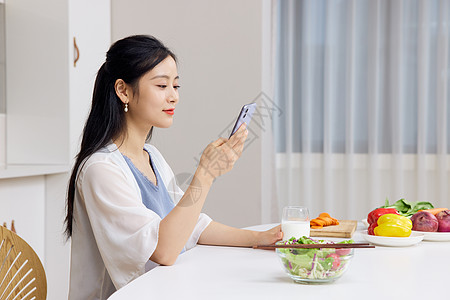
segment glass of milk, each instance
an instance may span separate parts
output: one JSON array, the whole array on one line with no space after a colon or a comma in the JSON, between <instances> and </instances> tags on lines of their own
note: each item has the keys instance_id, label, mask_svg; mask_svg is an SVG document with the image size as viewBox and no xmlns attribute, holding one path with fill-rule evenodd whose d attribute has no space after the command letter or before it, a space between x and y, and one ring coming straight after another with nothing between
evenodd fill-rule
<instances>
[{"instance_id":1,"label":"glass of milk","mask_svg":"<svg viewBox=\"0 0 450 300\"><path fill-rule=\"evenodd\" d=\"M281 225L283 234L283 241L289 240L291 237L295 237L297 239L303 236L310 237L310 221L308 208L300 206L288 206L283 208L283 212Z\"/></svg>"}]
</instances>

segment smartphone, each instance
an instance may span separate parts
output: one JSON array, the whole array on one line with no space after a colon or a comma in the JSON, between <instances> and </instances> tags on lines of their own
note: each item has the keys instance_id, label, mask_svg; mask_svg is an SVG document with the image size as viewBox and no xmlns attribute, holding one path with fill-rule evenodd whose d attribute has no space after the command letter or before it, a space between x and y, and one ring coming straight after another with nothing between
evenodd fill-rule
<instances>
[{"instance_id":1,"label":"smartphone","mask_svg":"<svg viewBox=\"0 0 450 300\"><path fill-rule=\"evenodd\" d=\"M236 132L243 123L246 123L247 129L249 125L253 114L256 109L256 103L251 103L243 106L241 110L234 126L231 132L230 137Z\"/></svg>"}]
</instances>

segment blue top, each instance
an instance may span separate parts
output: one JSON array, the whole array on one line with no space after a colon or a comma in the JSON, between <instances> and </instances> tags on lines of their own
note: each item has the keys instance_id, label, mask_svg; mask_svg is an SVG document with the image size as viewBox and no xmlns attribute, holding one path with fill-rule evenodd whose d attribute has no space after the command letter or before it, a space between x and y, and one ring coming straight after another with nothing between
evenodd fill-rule
<instances>
[{"instance_id":1,"label":"blue top","mask_svg":"<svg viewBox=\"0 0 450 300\"><path fill-rule=\"evenodd\" d=\"M156 181L157 185L152 182L135 166L129 158L124 155L125 160L130 168L137 182L140 189L143 203L147 208L151 210L157 214L163 219L175 206L160 176L158 171L154 165L150 154L147 150L143 149L149 154L149 161L152 168L154 172L156 177ZM185 246L180 253L180 254L185 252Z\"/></svg>"},{"instance_id":2,"label":"blue top","mask_svg":"<svg viewBox=\"0 0 450 300\"><path fill-rule=\"evenodd\" d=\"M125 160L130 168L137 182L140 189L143 203L147 208L151 210L157 214L163 219L175 206L160 176L158 171L154 165L151 158L150 153L146 152L149 154L149 158L150 164L154 172L156 177L156 181L157 185L152 182L138 169L135 166L129 158L124 155Z\"/></svg>"}]
</instances>

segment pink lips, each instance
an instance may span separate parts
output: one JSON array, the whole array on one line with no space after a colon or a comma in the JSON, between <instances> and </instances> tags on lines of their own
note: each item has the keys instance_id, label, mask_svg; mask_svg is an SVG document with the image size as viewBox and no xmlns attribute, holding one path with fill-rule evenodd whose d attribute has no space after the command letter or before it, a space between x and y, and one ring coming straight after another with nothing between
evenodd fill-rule
<instances>
[{"instance_id":1,"label":"pink lips","mask_svg":"<svg viewBox=\"0 0 450 300\"><path fill-rule=\"evenodd\" d=\"M170 115L173 115L174 113L174 109L169 109L167 110L163 110L164 112Z\"/></svg>"}]
</instances>

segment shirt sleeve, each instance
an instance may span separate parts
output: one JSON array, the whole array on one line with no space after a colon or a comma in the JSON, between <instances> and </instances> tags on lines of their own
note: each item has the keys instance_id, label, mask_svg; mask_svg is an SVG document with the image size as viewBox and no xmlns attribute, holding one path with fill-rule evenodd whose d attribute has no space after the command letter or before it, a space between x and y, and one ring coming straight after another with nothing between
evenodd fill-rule
<instances>
[{"instance_id":1,"label":"shirt sleeve","mask_svg":"<svg viewBox=\"0 0 450 300\"><path fill-rule=\"evenodd\" d=\"M118 289L144 273L146 264L156 248L158 240L159 225L161 220L158 215L144 206L136 189L128 181L120 167L109 162L102 161L85 166L80 174L77 185L85 205L98 248L106 268L114 285Z\"/></svg>"},{"instance_id":2,"label":"shirt sleeve","mask_svg":"<svg viewBox=\"0 0 450 300\"><path fill-rule=\"evenodd\" d=\"M196 246L197 243L202 233L210 223L212 220L209 216L203 213L201 213L198 220L193 232L185 245L186 250L188 250Z\"/></svg>"}]
</instances>

